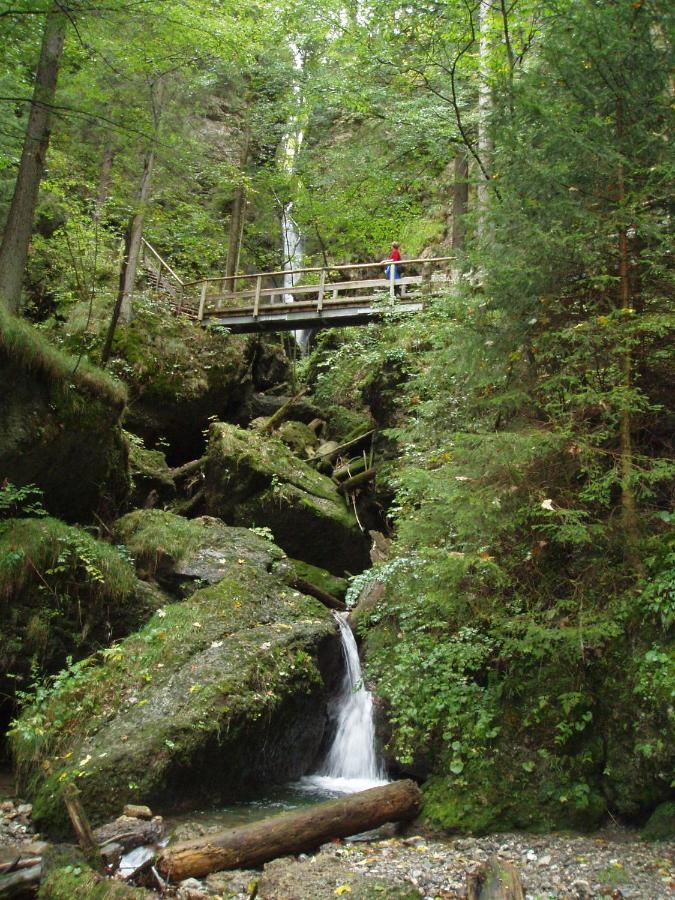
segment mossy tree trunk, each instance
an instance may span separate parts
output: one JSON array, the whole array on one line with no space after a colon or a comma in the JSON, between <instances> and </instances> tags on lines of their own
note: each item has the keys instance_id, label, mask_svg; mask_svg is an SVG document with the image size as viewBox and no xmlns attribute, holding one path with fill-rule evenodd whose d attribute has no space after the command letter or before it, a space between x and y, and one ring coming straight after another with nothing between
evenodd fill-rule
<instances>
[{"instance_id":1,"label":"mossy tree trunk","mask_svg":"<svg viewBox=\"0 0 675 900\"><path fill-rule=\"evenodd\" d=\"M50 140L51 112L54 102L67 25L66 7L55 3L46 14L41 46L27 128L16 183L0 249L0 299L12 313L18 313L21 305L21 289L31 235L35 208Z\"/></svg>"}]
</instances>

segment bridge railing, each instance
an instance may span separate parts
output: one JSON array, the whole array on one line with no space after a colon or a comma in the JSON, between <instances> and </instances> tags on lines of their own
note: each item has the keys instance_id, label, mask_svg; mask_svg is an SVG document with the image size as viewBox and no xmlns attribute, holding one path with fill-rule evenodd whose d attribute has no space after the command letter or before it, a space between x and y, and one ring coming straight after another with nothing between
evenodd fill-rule
<instances>
[{"instance_id":1,"label":"bridge railing","mask_svg":"<svg viewBox=\"0 0 675 900\"><path fill-rule=\"evenodd\" d=\"M430 290L435 280L447 281L447 265L443 271L443 264L455 260L454 256L405 259L391 264L389 260L375 262L301 268L213 277L185 283L182 289L183 297L199 295L196 317L201 320L227 311L231 313L235 310L257 317L262 307L267 311L271 307L283 308L286 296L292 297L292 302L309 306L320 313L324 305L357 303L365 298L359 292L368 291L370 296L381 292L394 303L398 288L404 294L413 285L425 286ZM350 275L360 270L382 270L390 265L388 277L346 278L342 274ZM287 280L287 285L268 283L280 278ZM408 274L412 268L422 270L419 275Z\"/></svg>"}]
</instances>

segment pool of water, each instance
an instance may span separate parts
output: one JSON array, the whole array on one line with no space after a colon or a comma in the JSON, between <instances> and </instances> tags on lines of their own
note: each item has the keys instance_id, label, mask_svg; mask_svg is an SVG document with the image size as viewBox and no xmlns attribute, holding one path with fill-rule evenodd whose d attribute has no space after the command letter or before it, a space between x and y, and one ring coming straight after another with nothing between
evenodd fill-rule
<instances>
[{"instance_id":1,"label":"pool of water","mask_svg":"<svg viewBox=\"0 0 675 900\"><path fill-rule=\"evenodd\" d=\"M196 834L214 830L222 830L261 820L270 816L298 809L307 808L315 804L388 783L383 780L334 778L327 776L312 775L288 784L266 789L264 794L243 801L209 809L166 815L165 820L169 834L178 831L179 840L187 836L187 832L194 828Z\"/></svg>"}]
</instances>

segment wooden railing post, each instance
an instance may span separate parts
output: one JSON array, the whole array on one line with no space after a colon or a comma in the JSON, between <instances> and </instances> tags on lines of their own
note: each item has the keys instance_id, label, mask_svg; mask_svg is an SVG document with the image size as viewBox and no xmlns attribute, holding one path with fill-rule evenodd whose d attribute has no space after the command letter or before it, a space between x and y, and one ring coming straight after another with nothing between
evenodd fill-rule
<instances>
[{"instance_id":1,"label":"wooden railing post","mask_svg":"<svg viewBox=\"0 0 675 900\"><path fill-rule=\"evenodd\" d=\"M393 304L395 301L395 281L396 265L394 261L392 260L389 265L390 272L389 273L389 280L390 282L389 287L390 299Z\"/></svg>"},{"instance_id":2,"label":"wooden railing post","mask_svg":"<svg viewBox=\"0 0 675 900\"><path fill-rule=\"evenodd\" d=\"M319 287L317 303L317 310L320 315L323 307L324 294L325 288L326 272L325 268L322 268L320 275Z\"/></svg>"},{"instance_id":3,"label":"wooden railing post","mask_svg":"<svg viewBox=\"0 0 675 900\"><path fill-rule=\"evenodd\" d=\"M202 284L198 314L198 320L202 321L204 317L204 311L205 307L206 297L208 282L204 281Z\"/></svg>"},{"instance_id":4,"label":"wooden railing post","mask_svg":"<svg viewBox=\"0 0 675 900\"><path fill-rule=\"evenodd\" d=\"M162 269L162 263L160 263L158 267L158 268L155 285L155 290L159 291L161 283Z\"/></svg>"},{"instance_id":5,"label":"wooden railing post","mask_svg":"<svg viewBox=\"0 0 675 900\"><path fill-rule=\"evenodd\" d=\"M259 313L259 309L260 297L262 285L262 275L258 275L256 281L254 304L253 316L258 317Z\"/></svg>"},{"instance_id":6,"label":"wooden railing post","mask_svg":"<svg viewBox=\"0 0 675 900\"><path fill-rule=\"evenodd\" d=\"M181 283L178 290L178 298L176 308L176 316L180 315L182 308L184 297L184 287Z\"/></svg>"}]
</instances>

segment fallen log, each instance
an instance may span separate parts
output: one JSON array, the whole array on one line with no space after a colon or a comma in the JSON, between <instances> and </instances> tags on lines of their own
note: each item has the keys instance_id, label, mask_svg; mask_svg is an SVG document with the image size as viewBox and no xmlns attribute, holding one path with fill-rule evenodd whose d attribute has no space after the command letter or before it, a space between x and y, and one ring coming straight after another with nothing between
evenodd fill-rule
<instances>
[{"instance_id":1,"label":"fallen log","mask_svg":"<svg viewBox=\"0 0 675 900\"><path fill-rule=\"evenodd\" d=\"M338 485L338 491L343 494L349 493L357 488L362 486L375 478L377 473L375 468L371 468L349 478Z\"/></svg>"},{"instance_id":2,"label":"fallen log","mask_svg":"<svg viewBox=\"0 0 675 900\"><path fill-rule=\"evenodd\" d=\"M421 793L413 780L402 780L380 787L374 788L301 810L279 815L265 820L169 846L162 851L156 867L164 878L176 882L191 877L202 877L212 872L228 869L256 867L276 857L310 851L331 839L345 837L378 827L387 822L412 819L421 809Z\"/></svg>"},{"instance_id":3,"label":"fallen log","mask_svg":"<svg viewBox=\"0 0 675 900\"><path fill-rule=\"evenodd\" d=\"M63 799L74 830L81 848L92 867L101 870L104 865L97 842L81 802L79 789L72 783L66 786L63 793Z\"/></svg>"},{"instance_id":4,"label":"fallen log","mask_svg":"<svg viewBox=\"0 0 675 900\"><path fill-rule=\"evenodd\" d=\"M482 865L478 871L467 876L467 900L524 900L524 895L521 880L518 872L512 864L493 855Z\"/></svg>"},{"instance_id":5,"label":"fallen log","mask_svg":"<svg viewBox=\"0 0 675 900\"><path fill-rule=\"evenodd\" d=\"M368 468L366 459L362 456L347 461L334 469L332 476L333 480L340 481L347 479L356 475Z\"/></svg>"},{"instance_id":6,"label":"fallen log","mask_svg":"<svg viewBox=\"0 0 675 900\"><path fill-rule=\"evenodd\" d=\"M261 433L268 433L274 430L279 423L284 419L290 408L304 396L309 388L305 387L298 393L281 406L268 420L260 429Z\"/></svg>"},{"instance_id":7,"label":"fallen log","mask_svg":"<svg viewBox=\"0 0 675 900\"><path fill-rule=\"evenodd\" d=\"M343 601L302 578L294 578L290 583L291 586L302 593L313 597L318 600L330 609L340 611L345 611L347 607Z\"/></svg>"},{"instance_id":8,"label":"fallen log","mask_svg":"<svg viewBox=\"0 0 675 900\"><path fill-rule=\"evenodd\" d=\"M0 875L0 900L9 900L9 898L24 897L37 892L38 887L42 876L42 865L41 862L30 867L19 869L6 875Z\"/></svg>"}]
</instances>

